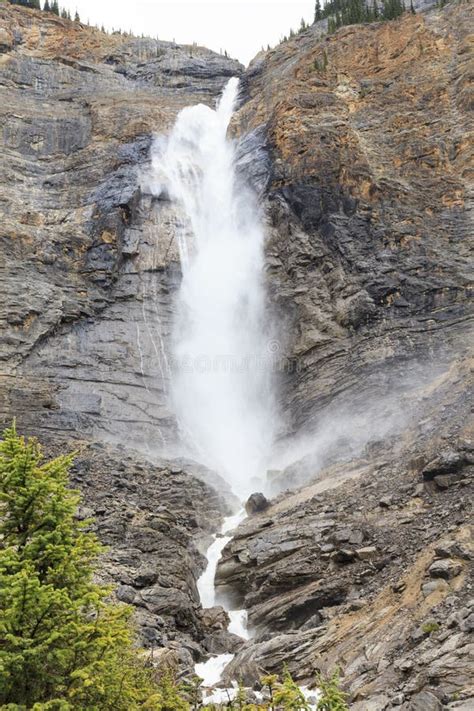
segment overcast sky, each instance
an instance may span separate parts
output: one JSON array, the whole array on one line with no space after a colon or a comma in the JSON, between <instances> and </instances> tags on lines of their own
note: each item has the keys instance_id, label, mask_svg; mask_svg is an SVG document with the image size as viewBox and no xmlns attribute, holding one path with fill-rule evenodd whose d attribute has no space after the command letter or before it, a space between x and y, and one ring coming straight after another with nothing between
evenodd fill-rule
<instances>
[{"instance_id":1,"label":"overcast sky","mask_svg":"<svg viewBox=\"0 0 474 711\"><path fill-rule=\"evenodd\" d=\"M111 28L129 30L138 35L144 34L182 43L196 42L217 51L226 50L230 56L235 57L245 64L264 46L277 44L281 37L289 32L290 28L297 29L303 16L306 21L312 21L314 13L314 0L95 0L59 0L60 6L70 10L72 14L78 9L81 20Z\"/></svg>"}]
</instances>

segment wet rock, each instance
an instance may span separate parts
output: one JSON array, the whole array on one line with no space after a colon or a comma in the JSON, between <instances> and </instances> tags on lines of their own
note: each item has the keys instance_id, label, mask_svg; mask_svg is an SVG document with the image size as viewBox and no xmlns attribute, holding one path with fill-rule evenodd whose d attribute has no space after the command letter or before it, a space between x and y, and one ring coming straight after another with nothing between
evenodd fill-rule
<instances>
[{"instance_id":1,"label":"wet rock","mask_svg":"<svg viewBox=\"0 0 474 711\"><path fill-rule=\"evenodd\" d=\"M247 500L245 504L245 509L247 514L251 515L265 511L268 507L269 503L266 497L261 493L253 493Z\"/></svg>"},{"instance_id":2,"label":"wet rock","mask_svg":"<svg viewBox=\"0 0 474 711\"><path fill-rule=\"evenodd\" d=\"M207 629L220 630L226 630L229 623L229 616L223 607L219 606L213 606L215 607L202 609L200 615L203 627Z\"/></svg>"},{"instance_id":3,"label":"wet rock","mask_svg":"<svg viewBox=\"0 0 474 711\"><path fill-rule=\"evenodd\" d=\"M241 648L244 643L243 639L237 635L231 633L226 630L217 630L204 638L202 641L202 647L211 654L236 653Z\"/></svg>"}]
</instances>

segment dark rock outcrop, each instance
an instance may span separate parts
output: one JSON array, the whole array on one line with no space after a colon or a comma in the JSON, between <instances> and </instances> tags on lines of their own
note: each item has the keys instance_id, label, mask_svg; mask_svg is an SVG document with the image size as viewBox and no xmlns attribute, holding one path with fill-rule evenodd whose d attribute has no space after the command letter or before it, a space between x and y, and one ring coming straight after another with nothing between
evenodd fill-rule
<instances>
[{"instance_id":1,"label":"dark rock outcrop","mask_svg":"<svg viewBox=\"0 0 474 711\"><path fill-rule=\"evenodd\" d=\"M265 495L260 492L250 495L245 504L245 510L248 515L250 515L264 511L269 507L269 503Z\"/></svg>"}]
</instances>

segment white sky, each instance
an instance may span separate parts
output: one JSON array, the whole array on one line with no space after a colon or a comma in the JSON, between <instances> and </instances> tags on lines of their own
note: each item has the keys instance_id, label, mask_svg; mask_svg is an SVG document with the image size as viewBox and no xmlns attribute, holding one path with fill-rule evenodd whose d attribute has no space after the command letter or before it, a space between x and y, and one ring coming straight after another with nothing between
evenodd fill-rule
<instances>
[{"instance_id":1,"label":"white sky","mask_svg":"<svg viewBox=\"0 0 474 711\"><path fill-rule=\"evenodd\" d=\"M155 36L163 40L174 40L179 43L197 43L219 52L226 50L230 56L235 57L246 65L263 46L274 45L292 28L296 30L300 25L302 16L308 22L313 21L315 0L97 0L59 0L60 6L70 10L73 16L77 7L82 22L89 20L91 24L104 25L106 29L132 30L133 34Z\"/></svg>"}]
</instances>

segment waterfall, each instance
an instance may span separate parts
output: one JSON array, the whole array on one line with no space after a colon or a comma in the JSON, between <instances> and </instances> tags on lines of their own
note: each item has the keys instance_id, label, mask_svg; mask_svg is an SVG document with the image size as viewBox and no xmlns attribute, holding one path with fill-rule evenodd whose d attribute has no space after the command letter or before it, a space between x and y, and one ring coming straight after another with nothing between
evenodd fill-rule
<instances>
[{"instance_id":1,"label":"waterfall","mask_svg":"<svg viewBox=\"0 0 474 711\"><path fill-rule=\"evenodd\" d=\"M182 279L177 300L173 339L170 390L182 440L196 458L216 471L225 478L241 501L261 485L277 427L272 392L272 369L275 347L265 300L264 281L263 226L253 193L237 176L234 142L227 135L238 92L238 80L234 78L229 81L215 110L201 104L182 109L168 138L156 140L152 155L153 182L160 192L164 189L176 206L178 219L176 235L180 256ZM207 552L208 565L197 583L202 605L209 608L215 604L214 576L222 549L231 538L233 529L246 516L243 509L225 520L220 535L216 534ZM210 687L217 683L232 654L220 654L196 665L196 671L204 680L204 686ZM229 610L229 631L248 640L246 610Z\"/></svg>"},{"instance_id":2,"label":"waterfall","mask_svg":"<svg viewBox=\"0 0 474 711\"><path fill-rule=\"evenodd\" d=\"M270 340L263 282L263 252L264 232L254 196L237 178L235 167L235 142L226 137L238 91L238 79L231 78L215 110L201 104L185 108L179 114L169 138L158 144L153 156L153 168L159 173L171 199L175 201L182 215L182 225L177 231L182 271L182 281L178 297L173 343L173 370L171 392L182 440L192 449L195 457L224 476L241 499L257 487L273 441L275 420L272 395L270 362L274 343Z\"/></svg>"}]
</instances>

